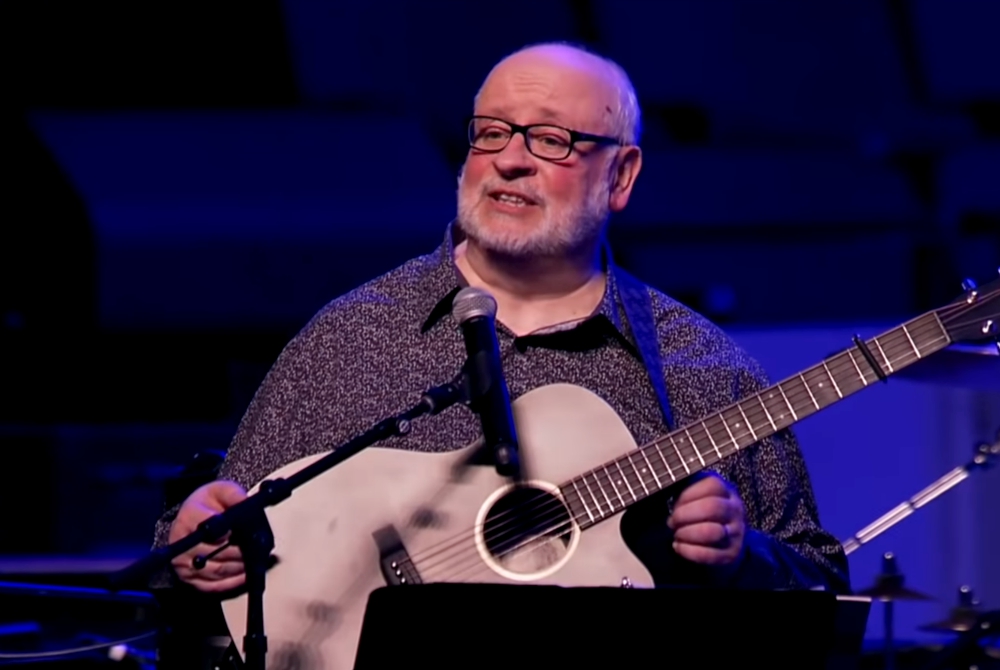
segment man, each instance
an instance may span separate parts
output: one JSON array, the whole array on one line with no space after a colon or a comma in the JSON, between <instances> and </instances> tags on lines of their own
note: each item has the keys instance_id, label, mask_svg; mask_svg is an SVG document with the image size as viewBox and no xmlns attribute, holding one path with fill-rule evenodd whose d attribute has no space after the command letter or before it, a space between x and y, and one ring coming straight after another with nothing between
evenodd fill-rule
<instances>
[{"instance_id":1,"label":"man","mask_svg":"<svg viewBox=\"0 0 1000 670\"><path fill-rule=\"evenodd\" d=\"M595 391L615 409L640 445L667 432L665 403L678 425L685 425L768 385L758 365L708 321L653 289L641 288L651 307L656 369L645 366L640 333L623 299L631 279L611 264L603 243L608 214L624 209L641 168L638 105L629 79L616 64L574 47L550 44L529 47L504 59L490 73L476 97L469 152L459 180L457 219L437 252L416 259L328 304L286 348L256 395L239 428L218 481L201 488L157 525L157 544L177 540L193 530L201 520L244 499L246 489L282 465L348 440L383 418L411 406L423 390L454 377L465 356L459 329L448 316L455 291L464 284L485 288L498 300L497 333L512 399L546 383L569 382ZM671 497L654 496L626 512L627 541L660 585L675 583L767 588L848 588L846 560L839 543L820 528L808 477L794 438L785 431L717 464L716 473L697 479ZM477 417L461 407L415 423L413 433L383 446L443 452L470 444L478 434ZM197 571L190 560L217 547L202 545L173 563L178 578L204 592L223 592L243 584L243 566L237 549L228 547ZM661 403L657 375L664 383L669 401Z\"/></svg>"}]
</instances>

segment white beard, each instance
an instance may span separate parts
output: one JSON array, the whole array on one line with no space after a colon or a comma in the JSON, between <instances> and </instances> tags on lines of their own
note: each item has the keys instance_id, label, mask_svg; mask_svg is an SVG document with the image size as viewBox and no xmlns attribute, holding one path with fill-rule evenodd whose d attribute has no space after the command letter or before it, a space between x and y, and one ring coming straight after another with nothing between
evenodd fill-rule
<instances>
[{"instance_id":1,"label":"white beard","mask_svg":"<svg viewBox=\"0 0 1000 670\"><path fill-rule=\"evenodd\" d=\"M502 182L485 183L479 193L467 193L463 187L464 169L459 177L457 216L459 226L467 236L485 249L514 258L555 257L567 255L593 243L601 235L610 213L609 204L610 180L602 180L596 189L591 190L585 202L577 207L556 212L551 211L537 194L519 185L518 190L523 191L543 208L543 216L541 222L529 230L501 230L488 224L479 214L478 207L491 189L504 186Z\"/></svg>"}]
</instances>

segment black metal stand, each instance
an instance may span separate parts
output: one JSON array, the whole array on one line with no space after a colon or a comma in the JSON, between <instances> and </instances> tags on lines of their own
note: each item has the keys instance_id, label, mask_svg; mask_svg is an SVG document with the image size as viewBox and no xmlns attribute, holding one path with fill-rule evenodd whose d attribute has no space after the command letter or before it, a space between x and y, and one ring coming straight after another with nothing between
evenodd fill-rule
<instances>
[{"instance_id":1,"label":"black metal stand","mask_svg":"<svg viewBox=\"0 0 1000 670\"><path fill-rule=\"evenodd\" d=\"M165 547L153 550L150 554L109 577L110 586L116 590L141 581L146 583L152 575L168 568L171 560L203 542L214 542L231 532L231 543L240 547L246 568L246 583L248 599L247 626L244 639L245 667L249 670L264 670L267 644L264 628L263 597L270 554L275 541L263 509L277 504L289 497L295 489L370 446L391 437L408 434L413 420L421 416L436 414L452 405L466 400L466 385L462 376L455 381L426 391L419 403L403 413L383 420L364 433L287 478L262 481L258 492L223 512L205 520L189 535Z\"/></svg>"}]
</instances>

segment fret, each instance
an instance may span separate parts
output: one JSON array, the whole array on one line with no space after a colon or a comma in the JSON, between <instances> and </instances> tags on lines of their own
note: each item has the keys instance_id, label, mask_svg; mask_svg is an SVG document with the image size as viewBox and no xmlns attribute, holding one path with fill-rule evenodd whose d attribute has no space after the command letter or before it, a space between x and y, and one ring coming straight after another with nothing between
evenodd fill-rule
<instances>
[{"instance_id":1,"label":"fret","mask_svg":"<svg viewBox=\"0 0 1000 670\"><path fill-rule=\"evenodd\" d=\"M595 487L600 491L606 502L609 510L609 514L615 513L615 506L607 492L605 484L598 475L596 469L593 473ZM607 476L607 472L606 467L602 467L605 471L605 476Z\"/></svg>"},{"instance_id":2,"label":"fret","mask_svg":"<svg viewBox=\"0 0 1000 670\"><path fill-rule=\"evenodd\" d=\"M831 367L837 370L837 378L839 382L839 386L845 397L867 386L867 381L862 374L856 374L858 370L857 365L850 349L839 354L835 358L830 359ZM844 360L845 358L851 363L849 364Z\"/></svg>"},{"instance_id":3,"label":"fret","mask_svg":"<svg viewBox=\"0 0 1000 670\"><path fill-rule=\"evenodd\" d=\"M655 472L655 470L653 467L646 454L646 449L642 447L639 451L646 463L648 468L654 479L654 481L658 490L663 488L663 486Z\"/></svg>"},{"instance_id":4,"label":"fret","mask_svg":"<svg viewBox=\"0 0 1000 670\"><path fill-rule=\"evenodd\" d=\"M624 509L625 503L617 487L614 482L614 480L609 471L607 465L606 465L601 468L603 469L608 482L610 483L615 494L618 498L618 499ZM612 504L609 498L609 505L614 512L613 502Z\"/></svg>"},{"instance_id":5,"label":"fret","mask_svg":"<svg viewBox=\"0 0 1000 670\"><path fill-rule=\"evenodd\" d=\"M772 424L776 432L792 424L793 421L788 412L788 405L783 396L776 394L773 389L766 391L766 395L761 394L762 401L769 414L773 419Z\"/></svg>"},{"instance_id":6,"label":"fret","mask_svg":"<svg viewBox=\"0 0 1000 670\"><path fill-rule=\"evenodd\" d=\"M679 459L687 474L690 474L690 470L685 460L678 449L676 444L671 436L668 435L667 438L670 442L674 450L677 454Z\"/></svg>"},{"instance_id":7,"label":"fret","mask_svg":"<svg viewBox=\"0 0 1000 670\"><path fill-rule=\"evenodd\" d=\"M919 350L910 333L906 324L902 325L902 329L908 340L910 345L912 348L918 359L922 358L921 352Z\"/></svg>"},{"instance_id":8,"label":"fret","mask_svg":"<svg viewBox=\"0 0 1000 670\"><path fill-rule=\"evenodd\" d=\"M619 471L633 501L634 502L638 500L638 498L635 494L630 483L621 466L620 459L614 462Z\"/></svg>"},{"instance_id":9,"label":"fret","mask_svg":"<svg viewBox=\"0 0 1000 670\"><path fill-rule=\"evenodd\" d=\"M848 352L850 359L863 383L866 388L868 383L866 378L858 364L853 354L853 350L849 350Z\"/></svg>"},{"instance_id":10,"label":"fret","mask_svg":"<svg viewBox=\"0 0 1000 670\"><path fill-rule=\"evenodd\" d=\"M792 415L794 420L798 422L799 418L793 406L789 401L787 396L783 388L783 384L778 384L777 387L784 401Z\"/></svg>"},{"instance_id":11,"label":"fret","mask_svg":"<svg viewBox=\"0 0 1000 670\"><path fill-rule=\"evenodd\" d=\"M906 337L898 332L894 331L888 336L883 338L883 347L886 352L894 363L897 370L901 367L909 364L917 360L913 355L908 341Z\"/></svg>"},{"instance_id":12,"label":"fret","mask_svg":"<svg viewBox=\"0 0 1000 670\"><path fill-rule=\"evenodd\" d=\"M802 381L814 406L817 411L820 409L819 405L809 385L804 376L800 373L798 376Z\"/></svg>"},{"instance_id":13,"label":"fret","mask_svg":"<svg viewBox=\"0 0 1000 670\"><path fill-rule=\"evenodd\" d=\"M589 518L590 522L594 524L595 519L584 499L579 489L577 480L572 481L574 491L581 503L584 510Z\"/></svg>"},{"instance_id":14,"label":"fret","mask_svg":"<svg viewBox=\"0 0 1000 670\"><path fill-rule=\"evenodd\" d=\"M883 350L882 346L879 342L876 336L873 340L883 357L888 368L891 373L895 371L891 363Z\"/></svg>"},{"instance_id":15,"label":"fret","mask_svg":"<svg viewBox=\"0 0 1000 670\"><path fill-rule=\"evenodd\" d=\"M663 453L661 445L657 442L655 445L657 453L667 469L672 481L676 482L678 478L674 474L673 470L669 465Z\"/></svg>"},{"instance_id":16,"label":"fret","mask_svg":"<svg viewBox=\"0 0 1000 670\"><path fill-rule=\"evenodd\" d=\"M827 380L829 379L821 364L805 372L806 377L809 381L814 392L814 396L819 404L820 409L838 400L838 395Z\"/></svg>"},{"instance_id":17,"label":"fret","mask_svg":"<svg viewBox=\"0 0 1000 670\"><path fill-rule=\"evenodd\" d=\"M691 446L698 458L701 463L702 467L706 467L706 463L695 443L693 438L687 427L684 427L684 431L688 438L688 440Z\"/></svg>"},{"instance_id":18,"label":"fret","mask_svg":"<svg viewBox=\"0 0 1000 670\"><path fill-rule=\"evenodd\" d=\"M761 396L758 394L756 397L759 403L763 409L766 416L774 432L779 431L774 421Z\"/></svg>"},{"instance_id":19,"label":"fret","mask_svg":"<svg viewBox=\"0 0 1000 670\"><path fill-rule=\"evenodd\" d=\"M949 343L947 332L936 313L931 313L927 319L929 327L933 327L933 336L929 338L920 338L925 340L924 344L929 345L931 353L938 351ZM945 343L937 346L942 341Z\"/></svg>"},{"instance_id":20,"label":"fret","mask_svg":"<svg viewBox=\"0 0 1000 670\"><path fill-rule=\"evenodd\" d=\"M720 460L724 457L709 430L706 422L702 421L700 424L707 436L708 436L713 448L717 455Z\"/></svg>"},{"instance_id":21,"label":"fret","mask_svg":"<svg viewBox=\"0 0 1000 670\"><path fill-rule=\"evenodd\" d=\"M736 406L742 416L746 426L748 430L749 430L754 442L758 441L757 435L749 421L745 412L742 407L742 403L737 403Z\"/></svg>"},{"instance_id":22,"label":"fret","mask_svg":"<svg viewBox=\"0 0 1000 670\"><path fill-rule=\"evenodd\" d=\"M581 479L582 479L595 504L595 506L598 512L598 516L604 517L605 515L596 496L594 494L589 482L587 480L588 475L584 475Z\"/></svg>"},{"instance_id":23,"label":"fret","mask_svg":"<svg viewBox=\"0 0 1000 670\"><path fill-rule=\"evenodd\" d=\"M828 376L838 396L842 399L843 395L826 362L827 361L823 361L822 365Z\"/></svg>"},{"instance_id":24,"label":"fret","mask_svg":"<svg viewBox=\"0 0 1000 670\"><path fill-rule=\"evenodd\" d=\"M739 446L733 443L732 450L728 444L732 442L732 438L725 426L725 422L721 413L706 418L702 423L705 428L718 452L721 454L720 458L724 458ZM710 423L713 419L717 421L717 426ZM719 432L719 425L723 430Z\"/></svg>"},{"instance_id":25,"label":"fret","mask_svg":"<svg viewBox=\"0 0 1000 670\"><path fill-rule=\"evenodd\" d=\"M633 460L633 458L636 452L634 451L629 453L628 457L629 463L638 478L639 482L643 489L644 497L649 495L650 492L646 484L645 479L642 474L647 468L638 469ZM642 450L637 450L640 455L642 455Z\"/></svg>"},{"instance_id":26,"label":"fret","mask_svg":"<svg viewBox=\"0 0 1000 670\"><path fill-rule=\"evenodd\" d=\"M730 429L724 413L720 413L720 417L721 421L727 432L731 441L736 449L740 448L739 447L739 442L738 442Z\"/></svg>"}]
</instances>

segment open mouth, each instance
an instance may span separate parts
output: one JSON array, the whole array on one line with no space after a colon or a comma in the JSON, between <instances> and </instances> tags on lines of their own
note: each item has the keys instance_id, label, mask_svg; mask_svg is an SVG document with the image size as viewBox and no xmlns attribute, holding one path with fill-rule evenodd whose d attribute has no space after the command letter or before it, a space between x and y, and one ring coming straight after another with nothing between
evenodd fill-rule
<instances>
[{"instance_id":1,"label":"open mouth","mask_svg":"<svg viewBox=\"0 0 1000 670\"><path fill-rule=\"evenodd\" d=\"M489 194L489 196L496 201L514 207L522 207L536 204L534 201L519 194L505 191L497 191Z\"/></svg>"}]
</instances>

